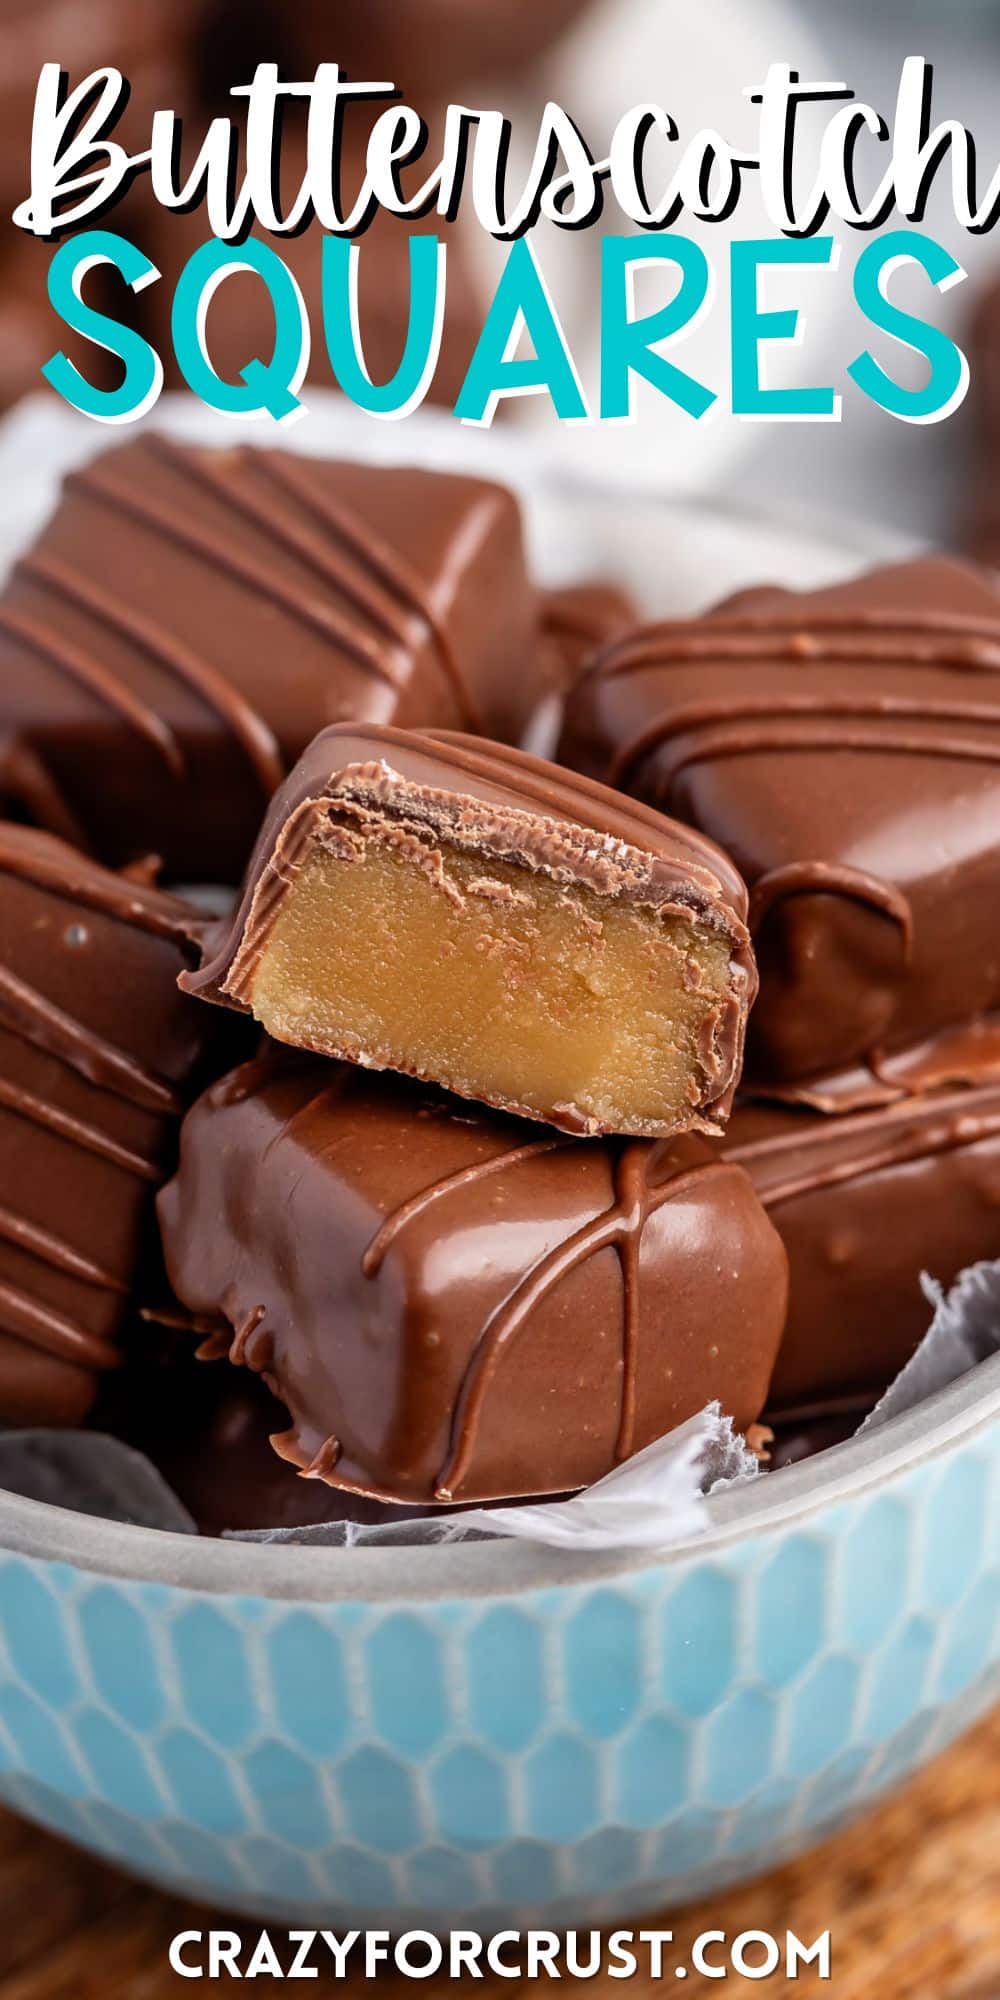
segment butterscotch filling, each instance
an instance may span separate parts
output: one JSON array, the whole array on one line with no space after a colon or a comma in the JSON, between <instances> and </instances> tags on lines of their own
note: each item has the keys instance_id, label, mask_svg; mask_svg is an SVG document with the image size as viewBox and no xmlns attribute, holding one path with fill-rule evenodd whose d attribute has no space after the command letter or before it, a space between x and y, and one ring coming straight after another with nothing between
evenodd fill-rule
<instances>
[{"instance_id":1,"label":"butterscotch filling","mask_svg":"<svg viewBox=\"0 0 1000 2000\"><path fill-rule=\"evenodd\" d=\"M690 1126L693 1114L712 1092L716 1031L731 981L729 938L697 914L634 903L441 841L430 845L392 828L348 842L349 855L314 845L288 888L243 990L261 1024L279 1041L421 1075L458 1093L544 1117L576 1113L593 1129L652 1135Z\"/></svg>"}]
</instances>

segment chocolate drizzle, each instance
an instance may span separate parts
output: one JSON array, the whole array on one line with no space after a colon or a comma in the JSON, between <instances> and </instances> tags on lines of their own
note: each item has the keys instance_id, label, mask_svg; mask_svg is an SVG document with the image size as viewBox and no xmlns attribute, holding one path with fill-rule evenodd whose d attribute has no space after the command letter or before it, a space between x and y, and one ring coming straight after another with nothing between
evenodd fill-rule
<instances>
[{"instance_id":1,"label":"chocolate drizzle","mask_svg":"<svg viewBox=\"0 0 1000 2000\"><path fill-rule=\"evenodd\" d=\"M119 1278L105 1270L53 1233L34 1225L5 1207L0 1206L0 1239L13 1244L56 1269L67 1273L101 1289L124 1294L126 1288Z\"/></svg>"},{"instance_id":2,"label":"chocolate drizzle","mask_svg":"<svg viewBox=\"0 0 1000 2000\"><path fill-rule=\"evenodd\" d=\"M0 1280L0 1331L60 1361L89 1372L102 1370L118 1366L119 1354L113 1343L103 1340L51 1306L46 1305L10 1283Z\"/></svg>"},{"instance_id":3,"label":"chocolate drizzle","mask_svg":"<svg viewBox=\"0 0 1000 2000\"><path fill-rule=\"evenodd\" d=\"M62 790L37 754L22 740L12 735L0 735L0 816L16 823L26 823L69 842L82 852L90 851L85 830Z\"/></svg>"},{"instance_id":4,"label":"chocolate drizzle","mask_svg":"<svg viewBox=\"0 0 1000 2000\"><path fill-rule=\"evenodd\" d=\"M241 448L234 454L192 454L163 436L150 436L143 446L180 476L203 486L215 501L241 515L317 573L320 579L354 604L382 636L404 650L411 644L405 614L416 615L426 625L457 701L460 716L473 730L481 724L446 631L419 578L373 529L354 520L332 495L318 491L295 462ZM401 673L362 624L345 618L328 600L312 601L298 589L245 557L202 522L195 527L176 511L133 490L126 494L100 477L99 463L70 473L65 485L129 513L203 562L227 570L243 587L278 604L289 616L337 642L362 669L398 689L402 684ZM203 663L188 656L186 677L243 741L258 750L263 738L270 748L266 774L268 795L284 775L272 734L259 716ZM270 493L295 503L339 539L339 552L257 497L247 482L237 486L226 472L235 462L246 472L253 471Z\"/></svg>"},{"instance_id":5,"label":"chocolate drizzle","mask_svg":"<svg viewBox=\"0 0 1000 2000\"><path fill-rule=\"evenodd\" d=\"M9 1110L64 1139L81 1150L92 1152L140 1179L158 1184L160 1177L159 1170L153 1162L119 1143L95 1126L71 1115L7 1079L0 1077L0 1109Z\"/></svg>"},{"instance_id":6,"label":"chocolate drizzle","mask_svg":"<svg viewBox=\"0 0 1000 2000\"><path fill-rule=\"evenodd\" d=\"M672 1179L659 1189L650 1186L651 1151L648 1145L638 1141L621 1147L615 1167L615 1202L524 1273L514 1290L479 1330L457 1397L452 1420L452 1446L435 1484L435 1500L449 1503L466 1475L476 1444L476 1429L500 1359L552 1289L569 1273L608 1245L617 1251L622 1275L622 1390L615 1459L619 1463L633 1452L636 1417L636 1374L640 1319L639 1292L639 1252L647 1217L664 1202L688 1191L702 1169ZM483 1179L574 1143L555 1139L520 1145L430 1184L388 1217L361 1257L364 1276L374 1278L402 1229L445 1195L460 1195Z\"/></svg>"},{"instance_id":7,"label":"chocolate drizzle","mask_svg":"<svg viewBox=\"0 0 1000 2000\"><path fill-rule=\"evenodd\" d=\"M152 1067L111 1042L61 1008L0 963L0 1027L38 1046L98 1087L154 1112L178 1115L181 1107L177 1093ZM182 903L106 873L60 844L17 828L0 826L0 872L21 879L52 895L63 896L76 907L91 910L159 937L192 943L199 923Z\"/></svg>"},{"instance_id":8,"label":"chocolate drizzle","mask_svg":"<svg viewBox=\"0 0 1000 2000\"><path fill-rule=\"evenodd\" d=\"M872 604L839 613L813 609L807 598L767 590L746 592L738 601L766 602L768 608L740 613L723 608L703 618L661 622L641 629L595 667L602 675L628 673L645 666L734 657L779 661L870 665L873 661L907 666L913 664L994 671L1000 668L1000 637L995 620L946 609L921 608L920 614L909 618L901 611ZM790 602L788 610L773 605L774 596Z\"/></svg>"},{"instance_id":9,"label":"chocolate drizzle","mask_svg":"<svg viewBox=\"0 0 1000 2000\"><path fill-rule=\"evenodd\" d=\"M898 926L901 938L903 964L909 963L913 945L913 916L908 899L898 888L866 872L843 865L813 861L809 863L794 862L770 871L756 880L750 893L749 914L751 930L756 932L772 908L783 899L796 894L808 895L825 892L846 897L887 916Z\"/></svg>"},{"instance_id":10,"label":"chocolate drizzle","mask_svg":"<svg viewBox=\"0 0 1000 2000\"><path fill-rule=\"evenodd\" d=\"M131 490L126 494L102 478L98 465L72 472L65 481L67 490L80 492L112 510L125 513L207 565L226 572L244 588L279 605L286 613L332 637L339 637L326 615L300 601L291 588L282 587L276 578L239 555L238 551L200 522L196 526L173 509ZM191 684L218 718L250 752L268 797L283 774L284 766L270 730L253 707L233 685L212 672L206 663L189 655L183 673L172 650L157 633L153 658Z\"/></svg>"},{"instance_id":11,"label":"chocolate drizzle","mask_svg":"<svg viewBox=\"0 0 1000 2000\"><path fill-rule=\"evenodd\" d=\"M153 937L193 948L203 934L205 922L190 905L137 879L133 873L112 873L62 842L14 825L0 823L0 875L8 875Z\"/></svg>"},{"instance_id":12,"label":"chocolate drizzle","mask_svg":"<svg viewBox=\"0 0 1000 2000\"><path fill-rule=\"evenodd\" d=\"M155 522L161 531L204 560L223 567L254 594L273 601L292 618L334 640L365 671L397 688L400 684L397 668L380 654L378 646L362 626L343 617L332 604L310 600L301 591L236 554L231 542L211 532L202 522L194 534L177 515L161 508ZM258 502L250 490L233 488L219 464L205 458L192 458L164 440L149 439L149 446L191 481L202 484L216 501L265 530L269 538L306 560L308 566L330 580L322 548L293 524L276 521L272 511Z\"/></svg>"}]
</instances>

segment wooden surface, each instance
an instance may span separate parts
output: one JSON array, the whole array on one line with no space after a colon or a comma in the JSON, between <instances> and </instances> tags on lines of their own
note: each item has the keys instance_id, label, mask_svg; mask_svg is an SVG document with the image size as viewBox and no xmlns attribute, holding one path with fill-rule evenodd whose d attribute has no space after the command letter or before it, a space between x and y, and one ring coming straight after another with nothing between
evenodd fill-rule
<instances>
[{"instance_id":1,"label":"wooden surface","mask_svg":"<svg viewBox=\"0 0 1000 2000\"><path fill-rule=\"evenodd\" d=\"M643 1921L673 1928L681 1956L701 1929L792 1931L807 1940L829 1927L833 1934L833 1980L820 1983L808 1970L793 1985L777 1976L761 1984L690 1976L680 1987L688 2000L725 1991L788 1993L810 2000L1000 2000L1000 1716L1000 1711L862 1824L784 1869L697 1909ZM167 1946L175 1931L219 1923L253 1940L259 1927L241 1919L216 1918L142 1888L8 1816L0 1814L0 2000L149 2000L198 1991L201 1982L181 1980L168 1969ZM629 1982L596 1980L578 1985L587 1994L645 1996L670 1990L639 1977ZM383 2000L455 1990L437 1981L414 1983L391 1977L376 1982ZM281 1992L358 1994L365 1981L320 1981L280 1986ZM475 1982L481 2000L523 1991L514 1981ZM247 1991L227 1980L210 1986L214 1993ZM278 1990L278 1983L264 1978L248 1988Z\"/></svg>"}]
</instances>

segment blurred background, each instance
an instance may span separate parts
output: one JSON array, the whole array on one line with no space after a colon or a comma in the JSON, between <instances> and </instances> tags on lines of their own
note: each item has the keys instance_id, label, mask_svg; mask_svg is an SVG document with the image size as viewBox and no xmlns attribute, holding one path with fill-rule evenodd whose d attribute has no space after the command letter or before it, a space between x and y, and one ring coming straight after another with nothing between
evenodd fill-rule
<instances>
[{"instance_id":1,"label":"blurred background","mask_svg":"<svg viewBox=\"0 0 1000 2000\"><path fill-rule=\"evenodd\" d=\"M0 401L4 409L41 388L40 364L63 343L96 380L102 357L69 339L47 303L46 274L52 247L14 230L9 212L26 195L34 87L42 61L58 60L76 81L98 63L114 63L130 77L133 92L118 135L137 149L147 142L152 109L170 105L186 118L185 159L191 161L208 116L235 108L226 93L263 59L278 60L288 75L308 76L319 60L339 60L352 74L390 75L433 126L449 98L508 110L525 150L547 97L563 102L601 151L621 111L644 98L664 103L687 135L712 124L735 142L752 136L754 114L741 95L775 61L792 63L803 76L845 80L891 118L900 64L911 53L935 62L935 119L955 116L978 133L984 180L996 167L994 110L1000 85L1000 6L959 0L702 0L695 9L660 0L249 0L0 0L0 174L4 211L0 285ZM964 411L943 425L908 427L875 410L845 378L846 366L868 339L851 298L850 266L867 239L842 229L842 269L768 284L767 306L799 303L807 316L804 340L780 356L781 381L832 382L844 398L840 426L744 425L721 409L699 426L644 388L636 427L561 431L542 398L504 409L503 422L538 429L582 478L605 484L619 480L775 519L877 525L906 537L964 542L989 556L1000 539L992 498L991 441L1000 428L1000 291L991 303L991 281L1000 275L1000 238L969 238L954 224L944 175L922 226L952 249L969 274L944 297L930 296L925 279L901 274L893 297L945 325L970 348L974 383ZM136 302L106 281L88 295L122 317L135 316L163 355L168 388L181 386L170 355L169 308L176 276L207 230L203 215L171 216L154 209L140 180L108 222L139 243L164 275ZM449 229L449 280L445 335L432 398L447 407L457 394L504 254L466 216ZM407 224L380 216L364 241L360 310L369 366L376 377L391 374L401 351L408 301ZM598 230L579 235L542 229L535 241L586 386L596 382ZM719 274L719 295L710 318L678 356L725 398L728 375L727 240L771 231L750 190L731 223L700 231ZM227 279L209 310L208 340L217 371L232 377L254 353L270 354L271 312L257 280ZM330 384L319 314L320 232L277 244L294 269L314 320L312 379ZM363 112L348 144L345 183L361 182L366 132ZM289 191L300 175L301 135L290 120L283 147ZM651 272L640 305L651 310L667 276ZM876 345L885 363L900 372L899 350Z\"/></svg>"}]
</instances>

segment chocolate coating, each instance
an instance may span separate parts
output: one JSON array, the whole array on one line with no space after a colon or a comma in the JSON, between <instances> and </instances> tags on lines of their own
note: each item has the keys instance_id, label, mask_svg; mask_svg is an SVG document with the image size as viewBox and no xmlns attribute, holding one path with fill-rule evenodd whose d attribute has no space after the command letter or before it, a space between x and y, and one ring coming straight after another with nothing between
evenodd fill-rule
<instances>
[{"instance_id":1,"label":"chocolate coating","mask_svg":"<svg viewBox=\"0 0 1000 2000\"><path fill-rule=\"evenodd\" d=\"M0 1421L12 1424L66 1424L80 1421L94 1397L98 1374L117 1363L115 1342L146 1258L153 1195L172 1162L178 1120L205 1049L206 1017L177 991L177 975L192 962L193 914L178 900L109 873L47 835L4 824L0 828Z\"/></svg>"},{"instance_id":2,"label":"chocolate coating","mask_svg":"<svg viewBox=\"0 0 1000 2000\"><path fill-rule=\"evenodd\" d=\"M463 841L476 852L523 863L524 867L662 912L680 910L723 932L730 950L728 992L709 1020L699 1092L686 1107L687 1128L716 1130L728 1112L740 1073L747 1013L755 992L755 970L745 925L746 889L726 856L701 835L608 789L519 750L448 732L419 733L342 725L327 730L315 740L272 802L255 850L235 917L208 934L204 967L184 982L187 991L217 1002L245 1008L255 968L306 856L337 813L355 806L375 816L399 813L444 841ZM547 1108L546 1121L577 1134L594 1129L581 1107L564 1102ZM538 1116L527 1103L496 1100L500 1109ZM354 1049L323 1047L319 1052L364 1061Z\"/></svg>"},{"instance_id":3,"label":"chocolate coating","mask_svg":"<svg viewBox=\"0 0 1000 2000\"><path fill-rule=\"evenodd\" d=\"M1000 1084L909 1099L875 1110L835 1117L807 1110L737 1104L725 1142L726 1156L744 1165L784 1242L790 1265L789 1314L769 1396L768 1414L847 1397L874 1400L906 1363L930 1324L931 1311L919 1281L923 1271L947 1287L969 1264L1000 1255Z\"/></svg>"},{"instance_id":4,"label":"chocolate coating","mask_svg":"<svg viewBox=\"0 0 1000 2000\"><path fill-rule=\"evenodd\" d=\"M34 754L100 857L117 863L154 850L175 880L238 881L272 792L318 730L339 718L490 729L519 737L536 699L530 670L536 607L524 568L519 512L511 494L485 482L420 470L318 460L247 447L209 452L148 434L68 475L61 505L31 552L18 563L0 602L0 739Z\"/></svg>"},{"instance_id":5,"label":"chocolate coating","mask_svg":"<svg viewBox=\"0 0 1000 2000\"><path fill-rule=\"evenodd\" d=\"M589 1483L716 1397L743 1427L757 1415L765 1397L785 1307L785 1256L742 1171L713 1155L705 1141L583 1143L468 1107L399 1079L327 1064L247 1065L203 1097L184 1123L180 1172L160 1197L159 1212L169 1275L179 1298L195 1314L222 1314L235 1332L229 1357L258 1371L293 1416L282 1452L331 1484L392 1501L423 1504L567 1491Z\"/></svg>"},{"instance_id":6,"label":"chocolate coating","mask_svg":"<svg viewBox=\"0 0 1000 2000\"><path fill-rule=\"evenodd\" d=\"M882 1057L1000 1006L1000 594L988 574L955 560L931 558L864 575L845 585L800 595L773 588L741 593L701 619L650 627L611 649L571 693L560 755L573 766L603 776L712 834L731 854L751 888L750 918L762 984L748 1039L747 1074L754 1083L787 1083L864 1062L877 1072Z\"/></svg>"}]
</instances>

